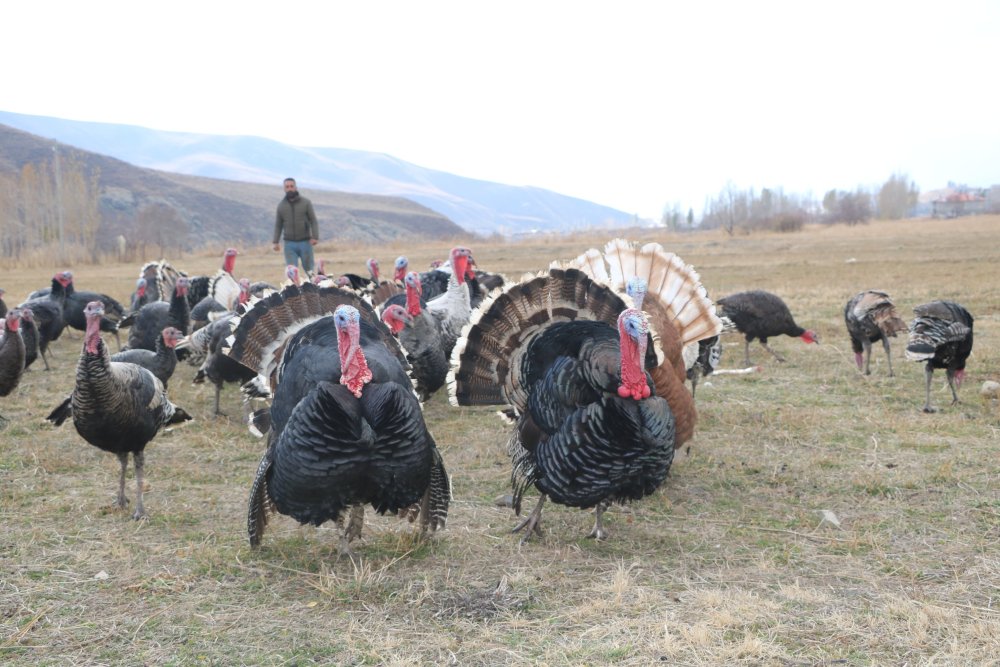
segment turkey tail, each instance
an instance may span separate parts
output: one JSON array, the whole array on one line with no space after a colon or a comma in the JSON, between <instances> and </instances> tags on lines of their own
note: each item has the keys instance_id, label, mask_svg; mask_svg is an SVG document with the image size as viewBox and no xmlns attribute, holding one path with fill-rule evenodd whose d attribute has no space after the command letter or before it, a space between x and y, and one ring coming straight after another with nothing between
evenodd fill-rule
<instances>
[{"instance_id":1,"label":"turkey tail","mask_svg":"<svg viewBox=\"0 0 1000 667\"><path fill-rule=\"evenodd\" d=\"M186 360L191 366L200 366L206 359L213 331L210 327L206 326L199 329L193 333L179 340L175 346L175 350L179 360Z\"/></svg>"},{"instance_id":2,"label":"turkey tail","mask_svg":"<svg viewBox=\"0 0 1000 667\"><path fill-rule=\"evenodd\" d=\"M121 329L128 328L134 325L137 315L138 311L132 311L124 316L118 323L118 328Z\"/></svg>"},{"instance_id":3,"label":"turkey tail","mask_svg":"<svg viewBox=\"0 0 1000 667\"><path fill-rule=\"evenodd\" d=\"M894 337L898 332L907 331L907 326L904 320L900 318L893 302L887 293L875 290L869 290L862 293L853 308L853 314L856 319L861 320L867 315L871 315L872 319L885 336Z\"/></svg>"},{"instance_id":4,"label":"turkey tail","mask_svg":"<svg viewBox=\"0 0 1000 667\"><path fill-rule=\"evenodd\" d=\"M362 317L379 331L382 342L395 353L404 367L409 367L397 341L369 304L351 291L335 287L319 287L309 282L299 286L291 285L254 303L249 307L241 309L230 321L232 334L227 338L224 353L268 379L278 366L285 343L292 335L306 326L333 313L338 306L347 304L356 307Z\"/></svg>"},{"instance_id":5,"label":"turkey tail","mask_svg":"<svg viewBox=\"0 0 1000 667\"><path fill-rule=\"evenodd\" d=\"M272 464L270 448L262 458L259 465L252 485L249 502L247 527L249 542L252 548L259 547L267 525L269 517L275 510L268 491L267 475Z\"/></svg>"},{"instance_id":6,"label":"turkey tail","mask_svg":"<svg viewBox=\"0 0 1000 667\"><path fill-rule=\"evenodd\" d=\"M394 281L383 281L371 292L370 297L372 304L376 307L378 307L390 298L396 295L405 293L404 288Z\"/></svg>"},{"instance_id":7,"label":"turkey tail","mask_svg":"<svg viewBox=\"0 0 1000 667\"><path fill-rule=\"evenodd\" d=\"M439 451L435 446L432 450L432 461L429 484L427 491L428 499L423 508L421 519L421 527L423 531L430 527L431 532L445 528L452 493L450 480Z\"/></svg>"},{"instance_id":8,"label":"turkey tail","mask_svg":"<svg viewBox=\"0 0 1000 667\"><path fill-rule=\"evenodd\" d=\"M936 301L914 307L915 318L909 328L908 344L905 353L906 358L912 361L919 361L933 358L939 346L962 341L972 334L972 317L964 308L952 302Z\"/></svg>"},{"instance_id":9,"label":"turkey tail","mask_svg":"<svg viewBox=\"0 0 1000 667\"><path fill-rule=\"evenodd\" d=\"M686 265L677 255L666 251L657 243L646 244L640 248L623 239L614 239L605 246L604 256L609 265L610 283L613 288L624 291L627 281L633 277L643 278L647 284L647 294L642 306L650 315L654 323L670 322L678 332L682 347L722 333L722 325L713 305L700 281L700 276L690 265Z\"/></svg>"},{"instance_id":10,"label":"turkey tail","mask_svg":"<svg viewBox=\"0 0 1000 667\"><path fill-rule=\"evenodd\" d=\"M527 397L519 382L520 361L528 342L550 324L574 320L597 320L616 328L618 315L632 304L605 285L593 280L580 270L552 268L548 273L506 287L485 300L472 315L453 351L448 379L450 401L455 405L526 405ZM659 361L663 358L656 335L652 347Z\"/></svg>"},{"instance_id":11,"label":"turkey tail","mask_svg":"<svg viewBox=\"0 0 1000 667\"><path fill-rule=\"evenodd\" d=\"M67 418L71 417L72 413L72 404L71 406L72 395L70 395L46 417L46 420L50 422L55 426L61 426Z\"/></svg>"},{"instance_id":12,"label":"turkey tail","mask_svg":"<svg viewBox=\"0 0 1000 667\"><path fill-rule=\"evenodd\" d=\"M602 282L609 282L609 277L604 259L600 252L596 249L592 248L575 258L566 262L561 262L553 261L549 268L576 268L583 272L592 279Z\"/></svg>"},{"instance_id":13,"label":"turkey tail","mask_svg":"<svg viewBox=\"0 0 1000 667\"><path fill-rule=\"evenodd\" d=\"M208 279L207 294L211 296L220 304L228 310L233 309L239 300L240 290L239 283L234 279L232 275L223 269L219 269L212 277Z\"/></svg>"},{"instance_id":14,"label":"turkey tail","mask_svg":"<svg viewBox=\"0 0 1000 667\"><path fill-rule=\"evenodd\" d=\"M263 437L271 430L271 416L270 407L258 409L252 412L248 418L248 426L251 433L257 437Z\"/></svg>"},{"instance_id":15,"label":"turkey tail","mask_svg":"<svg viewBox=\"0 0 1000 667\"><path fill-rule=\"evenodd\" d=\"M895 337L897 333L907 331L907 326L904 320L897 313L895 307L890 305L886 308L879 309L873 312L873 318L876 324L886 337Z\"/></svg>"}]
</instances>

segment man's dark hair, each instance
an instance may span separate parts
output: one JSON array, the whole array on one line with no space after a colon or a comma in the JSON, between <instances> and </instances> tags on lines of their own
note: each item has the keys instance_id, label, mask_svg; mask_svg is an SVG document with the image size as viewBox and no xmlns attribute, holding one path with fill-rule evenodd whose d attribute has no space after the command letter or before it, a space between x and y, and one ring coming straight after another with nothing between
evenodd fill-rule
<instances>
[{"instance_id":1,"label":"man's dark hair","mask_svg":"<svg viewBox=\"0 0 1000 667\"><path fill-rule=\"evenodd\" d=\"M286 182L291 182L296 183L295 179L291 177L288 177L284 179L283 183Z\"/></svg>"}]
</instances>

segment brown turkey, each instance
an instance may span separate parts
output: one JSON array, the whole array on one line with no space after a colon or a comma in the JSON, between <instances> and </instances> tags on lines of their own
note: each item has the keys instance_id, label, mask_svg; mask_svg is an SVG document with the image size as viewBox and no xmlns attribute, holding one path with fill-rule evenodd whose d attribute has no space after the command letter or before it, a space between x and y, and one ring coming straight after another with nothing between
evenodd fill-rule
<instances>
[{"instance_id":1,"label":"brown turkey","mask_svg":"<svg viewBox=\"0 0 1000 667\"><path fill-rule=\"evenodd\" d=\"M718 314L731 320L738 331L745 336L745 366L751 366L749 351L750 342L755 339L759 340L762 347L766 350L779 362L785 362L784 358L770 347L767 343L768 338L783 335L800 338L806 343L819 343L819 335L812 330L804 329L795 322L789 309L782 299L774 294L761 290L754 290L733 294L717 300Z\"/></svg>"},{"instance_id":2,"label":"brown turkey","mask_svg":"<svg viewBox=\"0 0 1000 667\"><path fill-rule=\"evenodd\" d=\"M21 311L15 308L8 311L4 317L3 331L0 335L0 397L8 396L17 388L25 368L25 345L20 333L20 325ZM5 424L7 420L0 414L0 425Z\"/></svg>"},{"instance_id":3,"label":"brown turkey","mask_svg":"<svg viewBox=\"0 0 1000 667\"><path fill-rule=\"evenodd\" d=\"M887 293L876 290L865 290L852 297L846 304L844 312L845 322L859 371L863 369L865 375L870 375L870 361L872 344L881 340L886 355L889 378L894 376L891 359L890 337L895 337L898 332L907 331L907 325L899 316L894 304Z\"/></svg>"},{"instance_id":4,"label":"brown turkey","mask_svg":"<svg viewBox=\"0 0 1000 667\"><path fill-rule=\"evenodd\" d=\"M533 510L514 530L524 531L522 543L539 530L542 507L547 497L564 506L595 509L595 523L589 537L607 538L602 516L611 503L638 500L654 492L668 475L675 449L675 420L668 401L657 394L650 373L665 363L658 336L642 311L630 307L630 300L577 269L552 268L546 273L509 286L485 300L456 346L449 381L450 399L456 405L512 406L516 421L507 446L512 459L513 508L519 515L524 492L534 485L542 495Z\"/></svg>"},{"instance_id":5,"label":"brown turkey","mask_svg":"<svg viewBox=\"0 0 1000 667\"><path fill-rule=\"evenodd\" d=\"M910 323L906 356L908 360L925 362L926 398L923 411L927 413L937 412L931 405L930 390L934 369L945 369L948 384L953 398L952 405L958 402L957 387L961 386L964 377L966 363L973 346L973 316L962 306L952 301L935 301L914 307L915 319Z\"/></svg>"},{"instance_id":6,"label":"brown turkey","mask_svg":"<svg viewBox=\"0 0 1000 667\"><path fill-rule=\"evenodd\" d=\"M135 364L111 361L99 329L100 319L104 314L103 303L94 300L85 309L87 324L83 348L77 368L75 387L70 396L49 414L48 420L58 427L70 416L78 433L90 444L117 455L121 466L116 506L124 509L128 503L124 490L129 453L134 457L136 486L136 508L131 518L138 520L146 516L143 503L144 448L165 426L192 419L185 411L171 403L161 382L149 371Z\"/></svg>"},{"instance_id":7,"label":"brown turkey","mask_svg":"<svg viewBox=\"0 0 1000 667\"><path fill-rule=\"evenodd\" d=\"M248 534L251 546L259 546L270 513L274 511L317 526L329 520L341 521L349 511L350 519L341 540L341 550L350 553L349 542L361 534L364 505L369 504L379 513L419 514L421 530L443 528L451 496L449 479L432 435L428 432L400 346L370 306L352 292L334 287L321 288L309 283L288 287L255 303L251 308L232 319L233 329L227 354L265 378L273 397L270 408L267 449L252 485L248 514Z\"/></svg>"}]
</instances>

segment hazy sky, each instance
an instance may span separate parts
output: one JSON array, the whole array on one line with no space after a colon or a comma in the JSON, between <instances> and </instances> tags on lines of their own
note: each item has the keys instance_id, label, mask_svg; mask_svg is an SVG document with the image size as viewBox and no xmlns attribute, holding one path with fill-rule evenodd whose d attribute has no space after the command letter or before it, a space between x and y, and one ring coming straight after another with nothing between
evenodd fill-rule
<instances>
[{"instance_id":1,"label":"hazy sky","mask_svg":"<svg viewBox=\"0 0 1000 667\"><path fill-rule=\"evenodd\" d=\"M511 184L542 187L655 219L673 202L697 208L731 181L739 188L783 187L786 192L814 194L882 183L893 173L906 173L925 191L951 180L981 187L1000 182L1000 1L947 2L774 2L488 1L201 2L49 2L38 0L4 5L0 110L196 133L254 135L302 146L341 147L383 152L425 167Z\"/></svg>"}]
</instances>

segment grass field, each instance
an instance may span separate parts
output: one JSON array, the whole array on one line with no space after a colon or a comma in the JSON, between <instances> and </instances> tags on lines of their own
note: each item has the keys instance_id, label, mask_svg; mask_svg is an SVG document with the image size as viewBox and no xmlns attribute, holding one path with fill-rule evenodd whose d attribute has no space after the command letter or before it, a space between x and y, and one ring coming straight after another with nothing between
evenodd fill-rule
<instances>
[{"instance_id":1,"label":"grass field","mask_svg":"<svg viewBox=\"0 0 1000 667\"><path fill-rule=\"evenodd\" d=\"M797 234L727 237L719 232L635 237L658 240L696 266L712 296L758 287L783 296L800 324L820 332L819 347L784 337L771 342L789 361L778 365L755 343L750 350L762 373L713 377L698 387L699 425L688 452L680 452L661 491L632 506L608 512L611 539L599 543L585 538L593 519L584 512L547 505L543 538L519 547L510 511L493 506L510 482L505 428L490 410L452 408L441 394L428 403L425 413L453 479L455 497L446 531L423 541L410 526L369 512L357 562L338 557L333 527L305 528L276 516L258 551L250 551L245 532L246 500L262 447L236 419L211 418L212 389L190 383L195 369L182 365L171 382L171 397L198 421L159 436L147 449L146 521L109 509L117 481L118 461L81 440L70 424L54 430L43 417L70 390L82 338L71 330L55 343L52 372L34 366L0 408L9 423L0 435L0 664L544 665L960 665L1000 663L1000 410L977 394L983 380L1000 380L1000 217L811 228ZM893 342L895 378L887 377L884 355L875 349L871 377L857 373L841 316L846 299L866 287L888 290L906 320L914 305L937 298L958 299L976 316L975 344L958 405L951 406L943 372L936 375L932 393L940 413L923 415L923 370L903 357L904 338ZM479 266L514 277L608 240L599 236L473 247ZM339 271L362 272L365 256L375 253L386 267L402 252L419 268L447 251L442 247L320 248ZM77 286L128 298L138 266L76 268ZM49 282L53 268L0 272L9 305ZM236 274L280 281L281 256L260 248L246 251L238 260ZM220 255L170 259L193 275L216 270ZM742 366L742 338L727 339L722 366ZM222 408L239 416L239 392L228 386Z\"/></svg>"}]
</instances>

